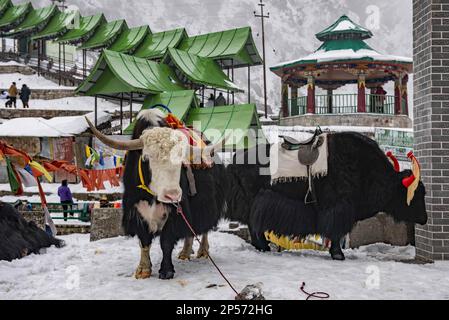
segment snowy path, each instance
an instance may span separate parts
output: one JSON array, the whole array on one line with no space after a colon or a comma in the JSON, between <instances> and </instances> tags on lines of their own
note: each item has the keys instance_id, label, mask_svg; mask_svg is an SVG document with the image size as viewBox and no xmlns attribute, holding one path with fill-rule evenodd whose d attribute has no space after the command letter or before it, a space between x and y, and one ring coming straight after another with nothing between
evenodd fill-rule
<instances>
[{"instance_id":1,"label":"snowy path","mask_svg":"<svg viewBox=\"0 0 449 320\"><path fill-rule=\"evenodd\" d=\"M356 250L347 251L348 262L332 262L326 253L311 252L295 253L259 253L239 238L227 234L213 233L210 238L212 255L239 290L248 284L263 283L265 296L269 299L305 299L298 289L301 282L306 281L308 291L324 291L329 293L332 299L449 299L449 262L430 265L414 265L395 262L395 260L412 259L414 248L396 248L384 245L375 245ZM217 274L207 260L194 260L190 262L182 262L174 259L175 268L177 272L174 281L160 281L157 276L161 255L158 242L154 244L152 252L153 268L153 277L148 280L134 280L133 273L139 258L139 247L136 239L118 238L89 243L89 235L74 235L63 237L67 244L63 249L50 248L45 255L28 257L11 263L0 261L0 299L206 299L221 300L234 298L232 291L227 287L205 288L211 284L223 285L224 281ZM380 289L369 289L366 284L369 268L377 268L380 273ZM175 252L181 248L179 244Z\"/></svg>"}]
</instances>

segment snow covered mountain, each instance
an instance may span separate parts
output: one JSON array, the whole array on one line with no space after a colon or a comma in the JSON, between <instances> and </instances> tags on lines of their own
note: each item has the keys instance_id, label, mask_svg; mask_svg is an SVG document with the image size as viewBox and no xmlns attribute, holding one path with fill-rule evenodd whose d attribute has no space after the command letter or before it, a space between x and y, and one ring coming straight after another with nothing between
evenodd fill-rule
<instances>
[{"instance_id":1,"label":"snow covered mountain","mask_svg":"<svg viewBox=\"0 0 449 320\"><path fill-rule=\"evenodd\" d=\"M313 35L331 24L343 14L348 14L350 18L373 31L375 37L367 42L381 53L412 57L412 2L407 0L277 0L266 0L266 10L271 13L266 25L267 49L267 68L281 62L295 59L306 55L317 49L320 43ZM153 31L160 31L180 27L186 27L189 34L193 35L249 25L253 28L256 43L262 52L260 20L255 18L253 12L259 9L257 0L144 0L68 0L67 4L79 7L83 15L104 12L109 20L125 18L130 26L149 24ZM280 80L268 70L269 103L273 110L278 110L280 102ZM262 85L262 67L253 70L252 87L252 96L261 104L263 96ZM246 69L236 72L237 83L246 90ZM49 5L50 0L32 0L35 6ZM236 100L246 101L246 94L242 94Z\"/></svg>"}]
</instances>

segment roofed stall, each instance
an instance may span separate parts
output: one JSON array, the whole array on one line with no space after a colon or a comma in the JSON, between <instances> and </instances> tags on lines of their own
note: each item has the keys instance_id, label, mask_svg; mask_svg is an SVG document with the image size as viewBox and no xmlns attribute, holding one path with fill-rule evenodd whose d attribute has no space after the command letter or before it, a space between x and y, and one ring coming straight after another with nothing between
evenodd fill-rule
<instances>
[{"instance_id":1,"label":"roofed stall","mask_svg":"<svg viewBox=\"0 0 449 320\"><path fill-rule=\"evenodd\" d=\"M70 30L66 33L58 38L57 41L62 43L71 44L76 44L87 41L93 34L98 26L106 21L106 20L103 14L99 14L91 16L83 17L80 20L79 28L75 28Z\"/></svg>"},{"instance_id":2,"label":"roofed stall","mask_svg":"<svg viewBox=\"0 0 449 320\"><path fill-rule=\"evenodd\" d=\"M115 51L123 53L131 53L143 42L147 35L151 34L150 26L141 26L139 27L131 28L123 31L117 38L113 44L109 46L108 50Z\"/></svg>"},{"instance_id":3,"label":"roofed stall","mask_svg":"<svg viewBox=\"0 0 449 320\"><path fill-rule=\"evenodd\" d=\"M170 110L175 116L185 122L190 109L195 108L199 108L198 100L196 96L195 91L191 90L185 90L183 91L176 91L166 92L155 95L151 95L147 96L144 102L141 110L146 110L156 105L161 104L167 106ZM135 121L123 132L126 134L132 134L135 125ZM166 109L162 111L167 112Z\"/></svg>"},{"instance_id":4,"label":"roofed stall","mask_svg":"<svg viewBox=\"0 0 449 320\"><path fill-rule=\"evenodd\" d=\"M209 58L204 58L179 50L170 48L162 61L173 68L177 76L183 83L187 83L191 89L203 89L203 105L204 103L204 89L209 88L227 90L234 92L242 92L229 78L220 67L217 62Z\"/></svg>"},{"instance_id":5,"label":"roofed stall","mask_svg":"<svg viewBox=\"0 0 449 320\"><path fill-rule=\"evenodd\" d=\"M232 105L220 107L208 108L194 108L190 110L185 124L194 128L204 133L213 143L217 143L225 138L227 139L226 148L248 149L254 147L262 137L259 136L261 127L258 116L257 109L255 104L248 104L244 105Z\"/></svg>"},{"instance_id":6,"label":"roofed stall","mask_svg":"<svg viewBox=\"0 0 449 320\"><path fill-rule=\"evenodd\" d=\"M22 38L28 36L30 36L43 30L53 16L60 12L58 8L54 5L52 5L47 7L36 9L31 10L26 16L22 22L3 36L13 38Z\"/></svg>"},{"instance_id":7,"label":"roofed stall","mask_svg":"<svg viewBox=\"0 0 449 320\"><path fill-rule=\"evenodd\" d=\"M105 49L93 70L89 76L75 91L79 94L93 96L103 96L109 98L114 98L120 100L122 106L124 100L130 100L131 118L132 116L132 106L133 102L142 103L148 94L157 94L170 91L186 90L178 79L173 71L166 65L133 56L123 54Z\"/></svg>"},{"instance_id":8,"label":"roofed stall","mask_svg":"<svg viewBox=\"0 0 449 320\"><path fill-rule=\"evenodd\" d=\"M184 28L179 28L181 29L176 29L152 34L148 34L139 47L133 53L136 57L148 59L153 60L157 60L163 58L169 48L177 48L183 39L187 38L187 33Z\"/></svg>"},{"instance_id":9,"label":"roofed stall","mask_svg":"<svg viewBox=\"0 0 449 320\"><path fill-rule=\"evenodd\" d=\"M252 35L252 29L249 27L235 29L189 37L183 40L178 49L203 57L210 58L220 62L220 65L224 68L239 68L251 66L261 65L263 62L255 45Z\"/></svg>"},{"instance_id":10,"label":"roofed stall","mask_svg":"<svg viewBox=\"0 0 449 320\"><path fill-rule=\"evenodd\" d=\"M81 45L80 49L85 50L99 50L109 46L115 41L121 32L128 29L128 27L125 20L117 20L106 23L103 23L99 26L91 37L82 45Z\"/></svg>"},{"instance_id":11,"label":"roofed stall","mask_svg":"<svg viewBox=\"0 0 449 320\"><path fill-rule=\"evenodd\" d=\"M52 17L50 21L44 29L32 37L32 40L53 40L67 32L75 23L75 19L80 19L79 12L75 11L70 11L66 12L59 12Z\"/></svg>"},{"instance_id":12,"label":"roofed stall","mask_svg":"<svg viewBox=\"0 0 449 320\"><path fill-rule=\"evenodd\" d=\"M0 16L4 14L7 10L8 9L11 7L13 7L13 5L11 1L12 0L0 0Z\"/></svg>"},{"instance_id":13,"label":"roofed stall","mask_svg":"<svg viewBox=\"0 0 449 320\"><path fill-rule=\"evenodd\" d=\"M21 23L22 23L26 16L30 11L34 10L30 1L26 3L15 6L11 6L6 9L3 13L0 18L0 32L6 32L13 29Z\"/></svg>"},{"instance_id":14,"label":"roofed stall","mask_svg":"<svg viewBox=\"0 0 449 320\"><path fill-rule=\"evenodd\" d=\"M251 82L251 72L250 68L254 66L262 65L263 61L259 54L252 35L252 29L249 27L240 28L217 32L194 36L187 38L179 45L178 49L206 58L210 58L218 62L221 67L228 70L227 75L234 82L234 69L248 67L248 104L251 100L250 92ZM231 98L234 100L234 93ZM229 100L229 92L228 94L228 102Z\"/></svg>"}]
</instances>

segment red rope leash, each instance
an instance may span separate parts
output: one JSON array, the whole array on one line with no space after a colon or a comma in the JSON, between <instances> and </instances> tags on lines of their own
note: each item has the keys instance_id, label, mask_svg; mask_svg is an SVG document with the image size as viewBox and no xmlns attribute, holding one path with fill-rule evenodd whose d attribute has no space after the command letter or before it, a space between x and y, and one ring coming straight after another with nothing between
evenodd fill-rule
<instances>
[{"instance_id":1,"label":"red rope leash","mask_svg":"<svg viewBox=\"0 0 449 320\"><path fill-rule=\"evenodd\" d=\"M312 299L312 298L323 299L329 299L330 297L330 295L324 292L319 292L309 293L305 291L305 286L306 286L305 282L303 282L301 287L300 288L301 292L308 296L306 300L308 301Z\"/></svg>"},{"instance_id":2,"label":"red rope leash","mask_svg":"<svg viewBox=\"0 0 449 320\"><path fill-rule=\"evenodd\" d=\"M201 245L201 242L197 234L187 219L183 211L181 206L178 204L174 204L174 205L177 209L177 213L181 215L181 216L192 233L196 241ZM206 251L209 259L214 266L233 291L234 291L237 296L241 296L240 295L231 283L226 277L218 266L213 259L209 253L207 249Z\"/></svg>"}]
</instances>

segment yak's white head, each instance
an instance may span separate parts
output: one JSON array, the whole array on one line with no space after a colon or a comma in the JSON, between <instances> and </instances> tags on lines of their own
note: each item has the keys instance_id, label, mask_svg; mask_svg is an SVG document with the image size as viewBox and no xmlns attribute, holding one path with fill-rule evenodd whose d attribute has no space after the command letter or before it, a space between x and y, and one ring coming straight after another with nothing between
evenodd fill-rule
<instances>
[{"instance_id":1,"label":"yak's white head","mask_svg":"<svg viewBox=\"0 0 449 320\"><path fill-rule=\"evenodd\" d=\"M179 202L182 197L182 190L180 186L180 176L183 163L188 163L188 158L189 144L187 138L182 132L168 128L153 128L144 131L140 139L143 143L142 155L144 160L148 160L152 177L149 188L157 195L158 201L165 203Z\"/></svg>"},{"instance_id":2,"label":"yak's white head","mask_svg":"<svg viewBox=\"0 0 449 320\"><path fill-rule=\"evenodd\" d=\"M170 204L179 202L182 197L182 190L180 186L180 176L183 164L187 165L196 164L201 164L201 161L209 162L213 153L222 147L224 141L218 144L209 146L202 148L191 146L185 134L181 131L166 127L161 127L157 126L143 131L142 135L138 139L127 141L114 140L104 135L96 129L94 125L86 118L91 129L97 138L107 145L115 149L131 151L134 150L142 150L142 156L143 160L148 160L151 173L151 183L147 186L155 195L158 201L163 203ZM147 110L139 115L138 120L143 119L156 125L163 120L163 113L158 110ZM138 167L134 168L137 172Z\"/></svg>"}]
</instances>

